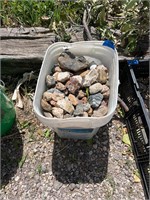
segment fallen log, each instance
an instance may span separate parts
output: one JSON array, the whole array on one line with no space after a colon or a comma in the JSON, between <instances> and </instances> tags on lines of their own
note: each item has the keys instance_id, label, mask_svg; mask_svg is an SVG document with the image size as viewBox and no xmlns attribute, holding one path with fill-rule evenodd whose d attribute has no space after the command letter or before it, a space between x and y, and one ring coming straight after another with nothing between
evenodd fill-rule
<instances>
[{"instance_id":1,"label":"fallen log","mask_svg":"<svg viewBox=\"0 0 150 200\"><path fill-rule=\"evenodd\" d=\"M1 39L0 46L0 54L1 70L1 74L12 74L28 72L36 70L40 68L43 60L43 58L47 49L52 43L56 42L56 37L55 33L49 32L51 31L47 28L40 27L28 28L21 27L19 28L0 28L0 35ZM80 27L81 31L77 31L72 37L72 42L74 42L84 40L82 37L83 33L83 27ZM135 58L133 57L128 57L124 56L119 52L118 51L119 56L119 60L125 60L123 59L131 60ZM144 58L145 59L149 59L150 55L149 50Z\"/></svg>"}]
</instances>

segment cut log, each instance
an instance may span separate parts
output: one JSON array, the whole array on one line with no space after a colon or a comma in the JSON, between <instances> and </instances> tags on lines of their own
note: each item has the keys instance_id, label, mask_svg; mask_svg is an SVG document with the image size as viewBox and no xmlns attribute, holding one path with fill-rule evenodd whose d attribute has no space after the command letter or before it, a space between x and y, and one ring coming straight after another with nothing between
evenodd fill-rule
<instances>
[{"instance_id":1,"label":"cut log","mask_svg":"<svg viewBox=\"0 0 150 200\"><path fill-rule=\"evenodd\" d=\"M39 27L35 28L21 28L23 29L15 28L8 28L10 29L2 28L0 30L0 34L1 40L0 49L1 71L2 74L8 74L23 73L25 72L34 70L39 69L42 63L43 58L47 48L54 42L55 42L55 34L50 32L49 29L41 28L42 27Z\"/></svg>"},{"instance_id":2,"label":"cut log","mask_svg":"<svg viewBox=\"0 0 150 200\"><path fill-rule=\"evenodd\" d=\"M21 27L19 28L0 28L0 35L1 39L0 46L0 54L1 70L1 74L11 74L22 73L36 70L40 68L43 60L43 58L47 49L52 43L56 42L56 35L49 30L48 28L39 27L31 28L27 28ZM83 37L83 27L78 27L82 30L74 33L74 34L71 41L74 42L84 40L82 37ZM123 56L118 52L119 56L119 60L123 60L125 59L130 60L135 58L133 57L127 57ZM150 55L149 50L148 52L144 58L145 59L149 59Z\"/></svg>"}]
</instances>

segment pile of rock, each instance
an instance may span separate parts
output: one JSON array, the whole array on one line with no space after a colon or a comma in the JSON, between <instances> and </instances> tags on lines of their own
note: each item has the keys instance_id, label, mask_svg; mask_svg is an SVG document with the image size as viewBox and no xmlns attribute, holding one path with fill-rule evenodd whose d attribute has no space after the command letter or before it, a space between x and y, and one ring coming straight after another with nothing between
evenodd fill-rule
<instances>
[{"instance_id":1,"label":"pile of rock","mask_svg":"<svg viewBox=\"0 0 150 200\"><path fill-rule=\"evenodd\" d=\"M43 110L43 114L47 117L65 118L74 117L100 117L106 115L108 111L108 102L110 90L109 85L108 79L109 79L108 73L108 69L103 65L96 65L94 62L90 63L82 56L76 56L69 51L67 50L61 54L58 58L58 63L54 65L52 72L46 76L47 91L44 92L41 101L41 106Z\"/></svg>"}]
</instances>

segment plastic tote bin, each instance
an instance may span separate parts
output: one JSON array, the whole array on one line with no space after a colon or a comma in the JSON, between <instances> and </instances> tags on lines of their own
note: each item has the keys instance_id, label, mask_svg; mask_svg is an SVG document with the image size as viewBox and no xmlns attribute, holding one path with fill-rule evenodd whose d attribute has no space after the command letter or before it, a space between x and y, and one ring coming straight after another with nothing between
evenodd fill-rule
<instances>
[{"instance_id":1,"label":"plastic tote bin","mask_svg":"<svg viewBox=\"0 0 150 200\"><path fill-rule=\"evenodd\" d=\"M44 57L37 83L33 104L34 111L39 120L45 125L49 127L54 129L54 130L59 136L63 138L84 139L90 139L95 135L99 128L103 126L108 123L111 119L115 111L117 105L118 89L118 81L119 83L118 72L119 69L118 64L118 54L116 50L111 47L105 46L103 41L84 41L80 42L71 43L59 42L51 45L47 50ZM106 116L100 117L78 117L65 119L53 118L48 118L44 116L41 108L40 103L42 95L46 90L45 78L48 73L49 75L55 63L57 63L57 59L59 55L63 52L65 48L69 49L71 52L77 56L85 56L86 60L92 61L94 60L96 64L103 64L108 67L109 72L110 90L110 94L108 106L108 112Z\"/></svg>"}]
</instances>

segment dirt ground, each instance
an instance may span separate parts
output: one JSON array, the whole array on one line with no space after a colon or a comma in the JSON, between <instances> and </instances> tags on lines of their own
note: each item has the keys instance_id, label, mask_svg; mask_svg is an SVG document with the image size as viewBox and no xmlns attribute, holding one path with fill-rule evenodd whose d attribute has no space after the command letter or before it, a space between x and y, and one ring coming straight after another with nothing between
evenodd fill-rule
<instances>
[{"instance_id":1,"label":"dirt ground","mask_svg":"<svg viewBox=\"0 0 150 200\"><path fill-rule=\"evenodd\" d=\"M24 83L21 87L22 98L25 107L22 109L16 107L16 121L9 135L6 136L1 139L1 199L6 200L17 199L21 200L32 199L38 200L45 199L50 200L61 199L68 200L73 199L116 200L131 200L144 199L144 194L139 175L135 162L131 146L127 142L123 141L124 134L127 134L127 130L126 125L122 116L122 112L119 105L113 118L106 126L100 128L97 134L92 139L85 141L80 140L60 139L54 132L43 125L36 117L34 113L32 104L37 78L35 79ZM10 76L1 76L6 85L6 94L11 98L18 81L23 76L18 76L14 77ZM34 74L38 75L38 71Z\"/></svg>"}]
</instances>

